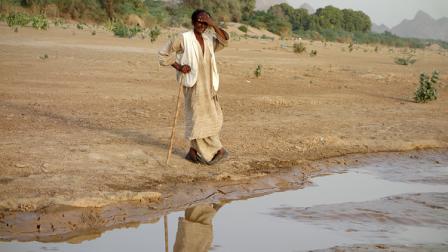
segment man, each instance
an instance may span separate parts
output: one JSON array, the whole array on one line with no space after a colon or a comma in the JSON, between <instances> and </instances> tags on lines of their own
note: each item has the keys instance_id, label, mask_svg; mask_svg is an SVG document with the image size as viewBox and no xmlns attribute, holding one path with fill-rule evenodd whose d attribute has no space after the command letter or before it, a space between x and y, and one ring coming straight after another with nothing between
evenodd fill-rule
<instances>
[{"instance_id":1,"label":"man","mask_svg":"<svg viewBox=\"0 0 448 252\"><path fill-rule=\"evenodd\" d=\"M213 219L218 211L226 202L209 204L204 203L185 209L185 217L180 217L178 220L178 227L175 242L173 249L174 252L207 252L211 248L213 239Z\"/></svg>"},{"instance_id":2,"label":"man","mask_svg":"<svg viewBox=\"0 0 448 252\"><path fill-rule=\"evenodd\" d=\"M190 140L191 147L185 158L194 163L214 164L221 160L227 156L227 152L223 147L220 141L219 134L221 130L223 121L222 111L218 101L217 93L219 86L219 77L215 57L215 53L228 45L229 35L215 24L209 13L204 10L195 10L192 15L193 30L181 34L167 43L159 52L159 60L160 64L166 66L170 65L177 70L177 79L183 87L185 102L185 137ZM213 34L206 29L212 28Z\"/></svg>"}]
</instances>

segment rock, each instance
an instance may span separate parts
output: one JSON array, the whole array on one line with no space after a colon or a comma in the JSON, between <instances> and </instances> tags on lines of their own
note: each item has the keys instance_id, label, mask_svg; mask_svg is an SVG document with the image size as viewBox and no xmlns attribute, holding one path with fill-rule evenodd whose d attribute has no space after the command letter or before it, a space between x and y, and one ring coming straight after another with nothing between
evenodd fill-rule
<instances>
[{"instance_id":1,"label":"rock","mask_svg":"<svg viewBox=\"0 0 448 252\"><path fill-rule=\"evenodd\" d=\"M29 165L21 163L18 163L14 165L18 168L25 168Z\"/></svg>"},{"instance_id":2,"label":"rock","mask_svg":"<svg viewBox=\"0 0 448 252\"><path fill-rule=\"evenodd\" d=\"M87 152L89 150L89 146L80 146L79 149L80 152Z\"/></svg>"},{"instance_id":3,"label":"rock","mask_svg":"<svg viewBox=\"0 0 448 252\"><path fill-rule=\"evenodd\" d=\"M145 24L143 20L138 16L134 14L130 14L126 19L126 24L132 26L138 26L144 28L145 26Z\"/></svg>"}]
</instances>

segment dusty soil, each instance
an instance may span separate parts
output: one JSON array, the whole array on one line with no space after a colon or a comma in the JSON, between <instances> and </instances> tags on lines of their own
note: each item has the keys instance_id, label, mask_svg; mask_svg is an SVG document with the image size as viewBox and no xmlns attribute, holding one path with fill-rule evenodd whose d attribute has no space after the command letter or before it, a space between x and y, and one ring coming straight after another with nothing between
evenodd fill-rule
<instances>
[{"instance_id":1,"label":"dusty soil","mask_svg":"<svg viewBox=\"0 0 448 252\"><path fill-rule=\"evenodd\" d=\"M228 160L214 166L193 165L183 159L189 143L183 138L182 117L177 132L177 137L170 167L164 165L167 151L177 92L173 68L158 68L156 53L167 39L168 31L154 44L140 38L128 39L116 38L110 33L100 30L93 36L90 28L85 30L54 28L44 32L22 27L17 33L1 22L0 29L0 189L0 209L29 211L51 205L88 206L100 206L123 200L139 200L158 201L178 183L194 183L201 181L239 180L261 176L292 167L300 168L305 175L318 171L309 161L353 153L364 153L448 147L448 87L448 52L438 50L416 50L417 63L410 66L401 66L394 63L394 58L405 53L404 49L379 47L379 52L375 52L375 46L357 45L352 53L346 44L313 42L305 41L308 51L318 50L317 56L297 55L292 52L292 41L243 39L234 41L217 56L221 75L220 101L224 112L223 143L230 153ZM427 104L416 104L412 100L420 72L430 72L435 69L442 73L438 100ZM255 78L253 73L258 63L263 65L262 78Z\"/></svg>"}]
</instances>

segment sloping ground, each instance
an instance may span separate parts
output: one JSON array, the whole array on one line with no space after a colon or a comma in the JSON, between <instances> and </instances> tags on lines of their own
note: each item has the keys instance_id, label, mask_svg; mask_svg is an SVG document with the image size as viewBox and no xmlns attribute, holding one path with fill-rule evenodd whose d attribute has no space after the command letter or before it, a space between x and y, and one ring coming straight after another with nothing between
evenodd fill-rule
<instances>
[{"instance_id":1,"label":"sloping ground","mask_svg":"<svg viewBox=\"0 0 448 252\"><path fill-rule=\"evenodd\" d=\"M254 27L245 25L243 26L246 26L248 30L247 33L242 32L239 28L243 24L228 22L230 23L226 23L226 31L230 33L236 34L239 36L244 36L244 35L261 37L264 36L267 38L277 39L280 37L279 36L264 29L258 29Z\"/></svg>"},{"instance_id":2,"label":"sloping ground","mask_svg":"<svg viewBox=\"0 0 448 252\"><path fill-rule=\"evenodd\" d=\"M292 41L248 40L233 41L229 47L218 55L221 80L220 101L223 107L225 124L222 133L222 141L230 153L229 160L212 167L191 164L183 159L189 143L182 138L183 129L180 125L170 167L164 165L169 141L177 91L173 68L158 68L156 53L167 39L168 31L154 44L140 38L121 39L99 30L94 37L89 30L51 28L48 32L22 28L16 33L5 25L0 23L0 161L0 209L31 210L52 204L83 206L102 205L126 199L155 201L162 197L159 193L178 183L192 183L203 180L235 180L264 175L293 166L302 168L305 174L313 172L308 161L352 153L364 153L384 151L404 151L419 148L448 147L448 94L446 84L439 86L439 100L426 104L415 104L411 99L416 88L419 74L437 69L441 72L441 83L448 83L447 51L416 51L417 63L407 67L394 64L393 58L402 54L401 50L381 47L377 54L372 46L359 46L350 54L347 44L305 42L308 51L317 50L317 57L294 54L291 49ZM263 65L261 78L253 78L253 72L257 64Z\"/></svg>"}]
</instances>

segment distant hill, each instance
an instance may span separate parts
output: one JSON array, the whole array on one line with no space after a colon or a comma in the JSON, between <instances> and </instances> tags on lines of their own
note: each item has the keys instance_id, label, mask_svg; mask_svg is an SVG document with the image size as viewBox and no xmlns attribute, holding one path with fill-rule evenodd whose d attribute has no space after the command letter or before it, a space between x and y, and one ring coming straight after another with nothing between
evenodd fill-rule
<instances>
[{"instance_id":1,"label":"distant hill","mask_svg":"<svg viewBox=\"0 0 448 252\"><path fill-rule=\"evenodd\" d=\"M437 20L433 18L428 14L422 11L419 11L413 20L404 20L398 25L394 27L389 31L394 34L403 37L411 37L427 39L438 39L448 41L448 18L441 18Z\"/></svg>"},{"instance_id":2,"label":"distant hill","mask_svg":"<svg viewBox=\"0 0 448 252\"><path fill-rule=\"evenodd\" d=\"M289 5L288 1L284 0L256 0L256 10L266 10L273 5L278 4L284 3L288 3Z\"/></svg>"},{"instance_id":3,"label":"distant hill","mask_svg":"<svg viewBox=\"0 0 448 252\"><path fill-rule=\"evenodd\" d=\"M383 24L379 25L372 23L372 26L371 31L377 33L382 33L386 31L388 31L391 29Z\"/></svg>"},{"instance_id":4,"label":"distant hill","mask_svg":"<svg viewBox=\"0 0 448 252\"><path fill-rule=\"evenodd\" d=\"M315 9L307 3L302 4L299 8L302 8L307 10L308 12L308 14L312 14L315 13Z\"/></svg>"},{"instance_id":5,"label":"distant hill","mask_svg":"<svg viewBox=\"0 0 448 252\"><path fill-rule=\"evenodd\" d=\"M293 1L283 0L257 0L256 3L256 10L266 10L273 5L284 3L286 3L295 8L303 8L307 10L309 14L311 14L315 13L315 9L310 5L307 3L302 4L300 7L296 7L298 6L291 2Z\"/></svg>"}]
</instances>

